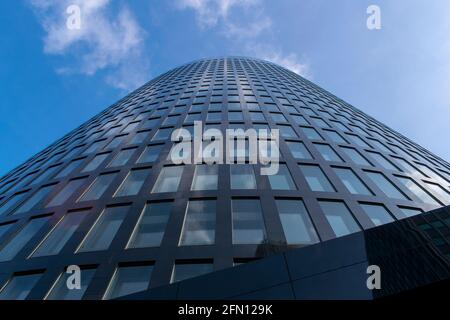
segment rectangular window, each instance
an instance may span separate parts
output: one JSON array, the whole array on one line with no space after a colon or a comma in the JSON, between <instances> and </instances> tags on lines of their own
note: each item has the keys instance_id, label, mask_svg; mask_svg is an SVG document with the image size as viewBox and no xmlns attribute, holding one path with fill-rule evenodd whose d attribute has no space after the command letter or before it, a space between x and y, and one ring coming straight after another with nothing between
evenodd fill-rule
<instances>
[{"instance_id":1,"label":"rectangular window","mask_svg":"<svg viewBox=\"0 0 450 320\"><path fill-rule=\"evenodd\" d=\"M160 246L172 209L173 203L171 202L159 202L155 203L151 203L146 205L142 213L130 238L127 248L132 248L155 247Z\"/></svg>"},{"instance_id":2,"label":"rectangular window","mask_svg":"<svg viewBox=\"0 0 450 320\"><path fill-rule=\"evenodd\" d=\"M86 252L103 250L107 250L112 242L124 219L129 209L129 206L120 206L116 207L107 207L102 213L86 236L77 252Z\"/></svg>"},{"instance_id":3,"label":"rectangular window","mask_svg":"<svg viewBox=\"0 0 450 320\"><path fill-rule=\"evenodd\" d=\"M360 204L363 210L374 224L376 226L377 226L388 223L394 221L390 213L383 205L369 204Z\"/></svg>"},{"instance_id":4,"label":"rectangular window","mask_svg":"<svg viewBox=\"0 0 450 320\"><path fill-rule=\"evenodd\" d=\"M86 269L82 268L81 270L80 289L68 289L67 284L68 279L73 274L65 272L61 273L57 280L50 290L44 300L81 300L87 288L91 282L94 276L96 269Z\"/></svg>"},{"instance_id":5,"label":"rectangular window","mask_svg":"<svg viewBox=\"0 0 450 320\"><path fill-rule=\"evenodd\" d=\"M194 176L191 188L191 190L217 190L218 182L218 165L196 165L195 170Z\"/></svg>"},{"instance_id":6,"label":"rectangular window","mask_svg":"<svg viewBox=\"0 0 450 320\"><path fill-rule=\"evenodd\" d=\"M389 197L392 198L405 200L409 200L404 194L399 191L397 187L392 184L383 174L376 172L366 172L369 177L378 188Z\"/></svg>"},{"instance_id":7,"label":"rectangular window","mask_svg":"<svg viewBox=\"0 0 450 320\"><path fill-rule=\"evenodd\" d=\"M66 186L45 206L48 207L59 206L65 203L78 189L81 185L85 182L86 178L80 178L82 179L78 179L70 180Z\"/></svg>"},{"instance_id":8,"label":"rectangular window","mask_svg":"<svg viewBox=\"0 0 450 320\"><path fill-rule=\"evenodd\" d=\"M261 208L260 201L256 199L232 199L233 239L233 244L262 244L266 239L266 232Z\"/></svg>"},{"instance_id":9,"label":"rectangular window","mask_svg":"<svg viewBox=\"0 0 450 320\"><path fill-rule=\"evenodd\" d=\"M105 153L97 155L85 166L85 168L81 171L84 172L90 172L96 170L103 162L109 155L109 153Z\"/></svg>"},{"instance_id":10,"label":"rectangular window","mask_svg":"<svg viewBox=\"0 0 450 320\"><path fill-rule=\"evenodd\" d=\"M21 193L15 194L4 203L0 208L0 216L4 215L11 209L15 206L22 200L24 199L24 198L27 194L27 192L25 192Z\"/></svg>"},{"instance_id":11,"label":"rectangular window","mask_svg":"<svg viewBox=\"0 0 450 320\"><path fill-rule=\"evenodd\" d=\"M134 170L131 170L129 174L128 174L123 182L114 196L116 197L137 195L140 191L145 180L150 173L151 169L138 169Z\"/></svg>"},{"instance_id":12,"label":"rectangular window","mask_svg":"<svg viewBox=\"0 0 450 320\"><path fill-rule=\"evenodd\" d=\"M316 148L324 159L327 161L343 162L342 161L342 160L338 154L328 145L324 144L316 144L318 143L314 144Z\"/></svg>"},{"instance_id":13,"label":"rectangular window","mask_svg":"<svg viewBox=\"0 0 450 320\"><path fill-rule=\"evenodd\" d=\"M356 164L363 166L371 166L370 162L359 153L356 149L345 147L341 147L341 151L342 149L346 155Z\"/></svg>"},{"instance_id":14,"label":"rectangular window","mask_svg":"<svg viewBox=\"0 0 450 320\"><path fill-rule=\"evenodd\" d=\"M137 161L137 163L147 163L156 161L164 145L162 144L158 144L160 145L151 145L147 147L146 148Z\"/></svg>"},{"instance_id":15,"label":"rectangular window","mask_svg":"<svg viewBox=\"0 0 450 320\"><path fill-rule=\"evenodd\" d=\"M51 178L52 175L56 173L56 172L60 167L60 165L56 165L46 169L41 175L32 182L32 185L38 184Z\"/></svg>"},{"instance_id":16,"label":"rectangular window","mask_svg":"<svg viewBox=\"0 0 450 320\"><path fill-rule=\"evenodd\" d=\"M329 192L335 192L335 190L319 166L313 165L298 165L305 178L309 186L312 191Z\"/></svg>"},{"instance_id":17,"label":"rectangular window","mask_svg":"<svg viewBox=\"0 0 450 320\"><path fill-rule=\"evenodd\" d=\"M341 181L346 187L350 193L355 194L368 195L372 195L372 193L363 183L356 175L351 169L345 168L333 168L336 174L340 179Z\"/></svg>"},{"instance_id":18,"label":"rectangular window","mask_svg":"<svg viewBox=\"0 0 450 320\"><path fill-rule=\"evenodd\" d=\"M422 202L439 206L441 206L442 205L438 202L426 192L423 188L419 186L416 182L409 178L400 177L396 177L408 190L419 198Z\"/></svg>"},{"instance_id":19,"label":"rectangular window","mask_svg":"<svg viewBox=\"0 0 450 320\"><path fill-rule=\"evenodd\" d=\"M318 237L303 201L299 200L276 200L276 204L286 239L287 244L292 245L296 244L303 245L311 244L319 242Z\"/></svg>"},{"instance_id":20,"label":"rectangular window","mask_svg":"<svg viewBox=\"0 0 450 320\"><path fill-rule=\"evenodd\" d=\"M169 139L173 129L171 128L163 128L158 130L152 139L153 141L158 140L167 140Z\"/></svg>"},{"instance_id":21,"label":"rectangular window","mask_svg":"<svg viewBox=\"0 0 450 320\"><path fill-rule=\"evenodd\" d=\"M347 134L347 137L356 145L363 148L368 148L370 147L363 139L356 135L351 134Z\"/></svg>"},{"instance_id":22,"label":"rectangular window","mask_svg":"<svg viewBox=\"0 0 450 320\"><path fill-rule=\"evenodd\" d=\"M256 182L253 167L252 165L242 164L236 164L234 165L230 165L230 175L231 189L256 189Z\"/></svg>"},{"instance_id":23,"label":"rectangular window","mask_svg":"<svg viewBox=\"0 0 450 320\"><path fill-rule=\"evenodd\" d=\"M57 179L65 177L72 173L75 169L79 167L84 160L85 159L78 159L71 162L62 170L57 174L55 178Z\"/></svg>"},{"instance_id":24,"label":"rectangular window","mask_svg":"<svg viewBox=\"0 0 450 320\"><path fill-rule=\"evenodd\" d=\"M329 130L325 130L325 131L332 141L336 143L346 143L346 142L342 137L341 135L334 131Z\"/></svg>"},{"instance_id":25,"label":"rectangular window","mask_svg":"<svg viewBox=\"0 0 450 320\"><path fill-rule=\"evenodd\" d=\"M178 188L181 178L183 171L184 166L175 166L171 167L164 167L161 171L157 179L153 188L152 193L173 192L177 192Z\"/></svg>"},{"instance_id":26,"label":"rectangular window","mask_svg":"<svg viewBox=\"0 0 450 320\"><path fill-rule=\"evenodd\" d=\"M19 208L15 210L14 214L24 213L29 211L35 209L41 208L46 200L51 191L53 191L54 185L48 185L50 186L45 186L40 188L34 195L23 203Z\"/></svg>"},{"instance_id":27,"label":"rectangular window","mask_svg":"<svg viewBox=\"0 0 450 320\"><path fill-rule=\"evenodd\" d=\"M307 125L309 124L303 116L299 115L291 115L291 116L298 125Z\"/></svg>"},{"instance_id":28,"label":"rectangular window","mask_svg":"<svg viewBox=\"0 0 450 320\"><path fill-rule=\"evenodd\" d=\"M4 224L0 225L0 240L1 238L1 237L7 233L14 224L15 223L7 223L9 224Z\"/></svg>"},{"instance_id":29,"label":"rectangular window","mask_svg":"<svg viewBox=\"0 0 450 320\"><path fill-rule=\"evenodd\" d=\"M180 241L180 245L209 245L214 244L215 240L216 207L216 200L190 200L188 204Z\"/></svg>"},{"instance_id":30,"label":"rectangular window","mask_svg":"<svg viewBox=\"0 0 450 320\"><path fill-rule=\"evenodd\" d=\"M5 286L0 293L0 300L25 300L31 291L37 283L41 277L42 273L37 274L21 275L15 275Z\"/></svg>"},{"instance_id":31,"label":"rectangular window","mask_svg":"<svg viewBox=\"0 0 450 320\"><path fill-rule=\"evenodd\" d=\"M269 182L273 190L295 190L297 189L295 184L287 167L285 164L281 164L280 163L278 172L276 174L268 176Z\"/></svg>"},{"instance_id":32,"label":"rectangular window","mask_svg":"<svg viewBox=\"0 0 450 320\"><path fill-rule=\"evenodd\" d=\"M292 154L295 159L312 159L312 157L310 153L306 148L304 144L301 142L287 141L286 143L290 150Z\"/></svg>"},{"instance_id":33,"label":"rectangular window","mask_svg":"<svg viewBox=\"0 0 450 320\"><path fill-rule=\"evenodd\" d=\"M123 136L118 136L114 138L113 139L105 148L106 149L113 149L117 147L124 142L124 141L127 137L127 135L121 135Z\"/></svg>"},{"instance_id":34,"label":"rectangular window","mask_svg":"<svg viewBox=\"0 0 450 320\"><path fill-rule=\"evenodd\" d=\"M401 212L403 213L405 217L410 217L423 213L422 210L416 208L412 208L400 207Z\"/></svg>"},{"instance_id":35,"label":"rectangular window","mask_svg":"<svg viewBox=\"0 0 450 320\"><path fill-rule=\"evenodd\" d=\"M213 263L176 263L172 274L171 283L177 282L209 273L213 271Z\"/></svg>"},{"instance_id":36,"label":"rectangular window","mask_svg":"<svg viewBox=\"0 0 450 320\"><path fill-rule=\"evenodd\" d=\"M110 173L108 174L104 174L97 177L88 189L81 197L78 201L87 201L96 200L100 198L111 184L115 177L116 177L116 173Z\"/></svg>"},{"instance_id":37,"label":"rectangular window","mask_svg":"<svg viewBox=\"0 0 450 320\"><path fill-rule=\"evenodd\" d=\"M35 251L32 255L32 257L49 256L58 254L76 231L86 216L88 215L89 211L81 211L77 212L70 213L64 216L56 225L39 245Z\"/></svg>"},{"instance_id":38,"label":"rectangular window","mask_svg":"<svg viewBox=\"0 0 450 320\"><path fill-rule=\"evenodd\" d=\"M320 206L325 214L326 218L333 230L336 236L338 237L342 236L359 231L360 229L346 205L342 202L324 201L319 201Z\"/></svg>"},{"instance_id":39,"label":"rectangular window","mask_svg":"<svg viewBox=\"0 0 450 320\"><path fill-rule=\"evenodd\" d=\"M306 136L308 139L313 140L322 140L322 138L319 134L314 128L306 127L300 127L302 131Z\"/></svg>"},{"instance_id":40,"label":"rectangular window","mask_svg":"<svg viewBox=\"0 0 450 320\"><path fill-rule=\"evenodd\" d=\"M49 219L49 217L42 217L30 220L9 242L6 242L0 251L0 262L9 261L13 259L23 248L41 229Z\"/></svg>"},{"instance_id":41,"label":"rectangular window","mask_svg":"<svg viewBox=\"0 0 450 320\"><path fill-rule=\"evenodd\" d=\"M283 138L297 138L298 136L292 127L287 125L279 125L278 127L280 134Z\"/></svg>"},{"instance_id":42,"label":"rectangular window","mask_svg":"<svg viewBox=\"0 0 450 320\"><path fill-rule=\"evenodd\" d=\"M369 152L369 153L373 159L375 159L378 164L382 166L381 167L385 169L390 170L398 171L399 169L396 167L388 160L382 155L378 153L373 152Z\"/></svg>"},{"instance_id":43,"label":"rectangular window","mask_svg":"<svg viewBox=\"0 0 450 320\"><path fill-rule=\"evenodd\" d=\"M108 167L118 167L127 164L127 163L134 153L136 149L134 148L130 149L125 149L120 151L109 164Z\"/></svg>"},{"instance_id":44,"label":"rectangular window","mask_svg":"<svg viewBox=\"0 0 450 320\"><path fill-rule=\"evenodd\" d=\"M113 277L105 294L104 299L112 299L127 295L141 291L143 291L147 289L149 285L153 269L153 265L141 265L137 266L122 266L117 269Z\"/></svg>"}]
</instances>

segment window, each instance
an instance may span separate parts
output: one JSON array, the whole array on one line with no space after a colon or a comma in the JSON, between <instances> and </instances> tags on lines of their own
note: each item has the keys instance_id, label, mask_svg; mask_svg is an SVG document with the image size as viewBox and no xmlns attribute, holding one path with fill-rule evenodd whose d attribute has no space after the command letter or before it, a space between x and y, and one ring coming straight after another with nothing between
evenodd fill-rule
<instances>
[{"instance_id":1,"label":"window","mask_svg":"<svg viewBox=\"0 0 450 320\"><path fill-rule=\"evenodd\" d=\"M314 128L306 127L301 127L302 132L305 134L308 139L313 140L322 140L322 138L319 134Z\"/></svg>"},{"instance_id":2,"label":"window","mask_svg":"<svg viewBox=\"0 0 450 320\"><path fill-rule=\"evenodd\" d=\"M111 173L107 174L104 174L97 177L88 189L82 196L79 200L80 201L85 201L96 200L100 198L111 184L114 179L116 175L116 173Z\"/></svg>"},{"instance_id":3,"label":"window","mask_svg":"<svg viewBox=\"0 0 450 320\"><path fill-rule=\"evenodd\" d=\"M356 164L363 166L371 166L371 165L368 160L361 155L356 149L345 147L341 147L341 151L342 149L346 155Z\"/></svg>"},{"instance_id":4,"label":"window","mask_svg":"<svg viewBox=\"0 0 450 320\"><path fill-rule=\"evenodd\" d=\"M144 265L140 266L124 266L117 268L117 269L113 277L105 294L104 299L113 299L119 297L146 290L149 285L151 276L153 269L153 265Z\"/></svg>"},{"instance_id":5,"label":"window","mask_svg":"<svg viewBox=\"0 0 450 320\"><path fill-rule=\"evenodd\" d=\"M303 201L299 200L276 200L276 204L285 236L287 244L291 245L295 244L299 244L303 245L317 243L319 240Z\"/></svg>"},{"instance_id":6,"label":"window","mask_svg":"<svg viewBox=\"0 0 450 320\"><path fill-rule=\"evenodd\" d=\"M128 144L139 144L143 142L147 137L149 133L149 131L143 131L141 132L137 132L135 135Z\"/></svg>"},{"instance_id":7,"label":"window","mask_svg":"<svg viewBox=\"0 0 450 320\"><path fill-rule=\"evenodd\" d=\"M361 181L351 169L343 168L333 168L335 172L340 179L341 181L346 187L350 193L355 194L368 195L372 195L372 193Z\"/></svg>"},{"instance_id":8,"label":"window","mask_svg":"<svg viewBox=\"0 0 450 320\"><path fill-rule=\"evenodd\" d=\"M396 167L388 160L382 155L378 153L373 152L369 152L369 153L373 159L375 159L377 163L381 165L384 169L397 171L399 169Z\"/></svg>"},{"instance_id":9,"label":"window","mask_svg":"<svg viewBox=\"0 0 450 320\"><path fill-rule=\"evenodd\" d=\"M52 287L49 292L45 298L45 300L81 300L87 288L91 282L94 276L96 269L85 269L81 268L81 278L80 289L68 289L67 284L68 279L71 275L71 273L64 272L60 275L55 283Z\"/></svg>"},{"instance_id":10,"label":"window","mask_svg":"<svg viewBox=\"0 0 450 320\"><path fill-rule=\"evenodd\" d=\"M230 177L231 189L256 189L256 182L253 167L252 165L244 164L236 164L234 165L230 165Z\"/></svg>"},{"instance_id":11,"label":"window","mask_svg":"<svg viewBox=\"0 0 450 320\"><path fill-rule=\"evenodd\" d=\"M61 205L68 200L85 181L87 179L83 178L82 179L78 179L70 180L66 186L48 203L46 207L58 206Z\"/></svg>"},{"instance_id":12,"label":"window","mask_svg":"<svg viewBox=\"0 0 450 320\"><path fill-rule=\"evenodd\" d=\"M327 161L331 161L342 162L342 160L339 156L329 145L321 144L314 144L316 148L324 159Z\"/></svg>"},{"instance_id":13,"label":"window","mask_svg":"<svg viewBox=\"0 0 450 320\"><path fill-rule=\"evenodd\" d=\"M279 113L270 113L270 115L273 121L276 122L287 122L287 121L283 114Z\"/></svg>"},{"instance_id":14,"label":"window","mask_svg":"<svg viewBox=\"0 0 450 320\"><path fill-rule=\"evenodd\" d=\"M362 139L359 136L351 134L347 134L347 137L356 145L363 148L369 148L370 146Z\"/></svg>"},{"instance_id":15,"label":"window","mask_svg":"<svg viewBox=\"0 0 450 320\"><path fill-rule=\"evenodd\" d=\"M309 124L305 119L303 116L299 115L291 115L291 116L298 125L307 125Z\"/></svg>"},{"instance_id":16,"label":"window","mask_svg":"<svg viewBox=\"0 0 450 320\"><path fill-rule=\"evenodd\" d=\"M40 188L34 195L23 203L19 208L15 210L14 214L24 213L25 212L42 207L43 203L46 201L47 197L53 189L55 185L48 185L50 186L45 186Z\"/></svg>"},{"instance_id":17,"label":"window","mask_svg":"<svg viewBox=\"0 0 450 320\"><path fill-rule=\"evenodd\" d=\"M12 208L20 202L27 194L27 192L22 192L24 193L19 193L14 195L5 202L0 208L0 216L4 215L6 213Z\"/></svg>"},{"instance_id":18,"label":"window","mask_svg":"<svg viewBox=\"0 0 450 320\"><path fill-rule=\"evenodd\" d=\"M264 121L266 120L263 113L261 112L250 112L250 117L252 121Z\"/></svg>"},{"instance_id":19,"label":"window","mask_svg":"<svg viewBox=\"0 0 450 320\"><path fill-rule=\"evenodd\" d=\"M186 214L180 240L180 245L209 245L214 244L215 240L216 207L216 200L192 200L188 202Z\"/></svg>"},{"instance_id":20,"label":"window","mask_svg":"<svg viewBox=\"0 0 450 320\"><path fill-rule=\"evenodd\" d=\"M129 196L137 195L141 189L144 182L151 170L149 169L140 169L138 170L132 170L127 176L124 181L119 188L114 197Z\"/></svg>"},{"instance_id":21,"label":"window","mask_svg":"<svg viewBox=\"0 0 450 320\"><path fill-rule=\"evenodd\" d=\"M429 182L425 182L426 187L435 193L439 196L441 200L448 204L450 200L450 195L444 188L437 184Z\"/></svg>"},{"instance_id":22,"label":"window","mask_svg":"<svg viewBox=\"0 0 450 320\"><path fill-rule=\"evenodd\" d=\"M96 170L103 162L109 155L109 153L103 153L105 154L96 155L86 166L82 171L83 172L90 172Z\"/></svg>"},{"instance_id":23,"label":"window","mask_svg":"<svg viewBox=\"0 0 450 320\"><path fill-rule=\"evenodd\" d=\"M231 121L241 121L243 120L243 116L242 112L238 112L240 111L236 112L228 112L228 120Z\"/></svg>"},{"instance_id":24,"label":"window","mask_svg":"<svg viewBox=\"0 0 450 320\"><path fill-rule=\"evenodd\" d=\"M105 148L106 149L113 149L119 146L127 137L127 135L121 135L123 136L118 136L114 138L113 139Z\"/></svg>"},{"instance_id":25,"label":"window","mask_svg":"<svg viewBox=\"0 0 450 320\"><path fill-rule=\"evenodd\" d=\"M33 186L35 184L43 183L42 182L50 178L60 167L60 165L56 165L46 169L41 175L32 182Z\"/></svg>"},{"instance_id":26,"label":"window","mask_svg":"<svg viewBox=\"0 0 450 320\"><path fill-rule=\"evenodd\" d=\"M376 172L366 172L369 177L377 187L389 197L392 198L405 200L409 200L396 188L383 174Z\"/></svg>"},{"instance_id":27,"label":"window","mask_svg":"<svg viewBox=\"0 0 450 320\"><path fill-rule=\"evenodd\" d=\"M169 139L172 132L172 128L162 128L157 131L152 140L167 140Z\"/></svg>"},{"instance_id":28,"label":"window","mask_svg":"<svg viewBox=\"0 0 450 320\"><path fill-rule=\"evenodd\" d=\"M298 165L305 178L309 186L312 191L335 192L335 190L319 166L311 165Z\"/></svg>"},{"instance_id":29,"label":"window","mask_svg":"<svg viewBox=\"0 0 450 320\"><path fill-rule=\"evenodd\" d=\"M46 238L40 243L35 251L32 255L32 257L49 256L58 254L76 231L88 213L88 211L80 211L76 212L70 213L64 216L50 232Z\"/></svg>"},{"instance_id":30,"label":"window","mask_svg":"<svg viewBox=\"0 0 450 320\"><path fill-rule=\"evenodd\" d=\"M178 116L168 116L164 122L163 125L175 125L178 121L180 117L180 116L176 115Z\"/></svg>"},{"instance_id":31,"label":"window","mask_svg":"<svg viewBox=\"0 0 450 320\"><path fill-rule=\"evenodd\" d=\"M397 178L408 190L419 198L422 202L439 206L442 205L439 203L432 197L421 187L414 181L412 179L408 178L401 177L397 177Z\"/></svg>"},{"instance_id":32,"label":"window","mask_svg":"<svg viewBox=\"0 0 450 320\"><path fill-rule=\"evenodd\" d=\"M297 189L295 184L287 167L285 164L281 164L280 163L278 172L276 174L268 176L269 182L273 190L295 190Z\"/></svg>"},{"instance_id":33,"label":"window","mask_svg":"<svg viewBox=\"0 0 450 320\"><path fill-rule=\"evenodd\" d=\"M232 199L233 239L233 244L262 244L266 239L266 235L264 222L261 209L260 201L256 199Z\"/></svg>"},{"instance_id":34,"label":"window","mask_svg":"<svg viewBox=\"0 0 450 320\"><path fill-rule=\"evenodd\" d=\"M193 180L191 190L216 190L218 185L218 165L198 165L195 167L195 171Z\"/></svg>"},{"instance_id":35,"label":"window","mask_svg":"<svg viewBox=\"0 0 450 320\"><path fill-rule=\"evenodd\" d=\"M159 175L153 188L152 193L173 192L177 192L178 188L181 178L183 171L184 166L174 166L170 167L164 167L161 171Z\"/></svg>"},{"instance_id":36,"label":"window","mask_svg":"<svg viewBox=\"0 0 450 320\"><path fill-rule=\"evenodd\" d=\"M9 224L4 224L0 225L0 240L1 238L1 237L7 233L14 224L15 223L7 223Z\"/></svg>"},{"instance_id":37,"label":"window","mask_svg":"<svg viewBox=\"0 0 450 320\"><path fill-rule=\"evenodd\" d=\"M69 163L61 172L57 174L55 178L57 179L65 177L74 171L84 160L85 159L78 159Z\"/></svg>"},{"instance_id":38,"label":"window","mask_svg":"<svg viewBox=\"0 0 450 320\"><path fill-rule=\"evenodd\" d=\"M343 202L319 201L320 206L325 214L326 218L334 232L337 237L343 236L352 233L359 231L360 229L349 210Z\"/></svg>"},{"instance_id":39,"label":"window","mask_svg":"<svg viewBox=\"0 0 450 320\"><path fill-rule=\"evenodd\" d=\"M15 275L6 285L0 293L0 300L25 300L29 294L41 277L42 273L37 274L21 275Z\"/></svg>"},{"instance_id":40,"label":"window","mask_svg":"<svg viewBox=\"0 0 450 320\"><path fill-rule=\"evenodd\" d=\"M94 225L88 233L77 252L84 252L104 250L108 249L110 245L122 223L128 211L129 207L127 206L120 206L116 207L109 207L105 209L97 220Z\"/></svg>"},{"instance_id":41,"label":"window","mask_svg":"<svg viewBox=\"0 0 450 320\"><path fill-rule=\"evenodd\" d=\"M151 203L146 205L142 213L130 238L127 248L155 247L160 246L166 227L172 208L173 202L159 202L157 203Z\"/></svg>"},{"instance_id":42,"label":"window","mask_svg":"<svg viewBox=\"0 0 450 320\"><path fill-rule=\"evenodd\" d=\"M406 216L404 217L411 217L422 213L422 210L415 208L400 207L401 212Z\"/></svg>"},{"instance_id":43,"label":"window","mask_svg":"<svg viewBox=\"0 0 450 320\"><path fill-rule=\"evenodd\" d=\"M290 150L294 158L299 159L312 159L312 157L310 153L302 142L298 142L288 141L286 143Z\"/></svg>"},{"instance_id":44,"label":"window","mask_svg":"<svg viewBox=\"0 0 450 320\"><path fill-rule=\"evenodd\" d=\"M298 137L297 135L291 126L285 125L279 125L278 128L281 136L285 138L294 138Z\"/></svg>"},{"instance_id":45,"label":"window","mask_svg":"<svg viewBox=\"0 0 450 320\"><path fill-rule=\"evenodd\" d=\"M6 242L0 251L0 262L9 261L13 259L23 248L41 229L49 219L48 215L47 217L36 218L31 220L8 242Z\"/></svg>"},{"instance_id":46,"label":"window","mask_svg":"<svg viewBox=\"0 0 450 320\"><path fill-rule=\"evenodd\" d=\"M220 112L209 112L207 115L207 121L221 121L221 119L222 117Z\"/></svg>"},{"instance_id":47,"label":"window","mask_svg":"<svg viewBox=\"0 0 450 320\"><path fill-rule=\"evenodd\" d=\"M383 205L369 204L361 204L361 206L363 210L368 216L374 224L376 226L377 226L388 223L394 221L390 213Z\"/></svg>"},{"instance_id":48,"label":"window","mask_svg":"<svg viewBox=\"0 0 450 320\"><path fill-rule=\"evenodd\" d=\"M184 280L202 275L213 271L213 267L212 263L176 263L173 270L171 282L172 283Z\"/></svg>"},{"instance_id":49,"label":"window","mask_svg":"<svg viewBox=\"0 0 450 320\"><path fill-rule=\"evenodd\" d=\"M325 131L332 141L336 143L345 143L347 142L343 139L341 135L334 131L329 130L325 130Z\"/></svg>"},{"instance_id":50,"label":"window","mask_svg":"<svg viewBox=\"0 0 450 320\"><path fill-rule=\"evenodd\" d=\"M116 167L125 165L129 160L134 153L136 149L134 148L130 149L125 149L120 151L109 164L108 167Z\"/></svg>"}]
</instances>

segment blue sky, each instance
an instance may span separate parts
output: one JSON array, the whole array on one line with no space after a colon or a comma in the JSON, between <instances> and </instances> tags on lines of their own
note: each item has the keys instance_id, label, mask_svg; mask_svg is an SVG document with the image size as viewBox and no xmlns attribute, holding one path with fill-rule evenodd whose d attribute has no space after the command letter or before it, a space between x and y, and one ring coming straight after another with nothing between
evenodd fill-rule
<instances>
[{"instance_id":1,"label":"blue sky","mask_svg":"<svg viewBox=\"0 0 450 320\"><path fill-rule=\"evenodd\" d=\"M75 0L0 0L0 175L4 174L143 83L173 67L199 58L229 55L251 56L270 60L292 69L445 159L450 160L450 144L446 136L450 113L450 2L446 0L417 1L311 0L206 0L141 1ZM66 10L71 3L81 7L81 29L77 31L66 29ZM381 30L368 30L366 26L366 9L372 3L381 8Z\"/></svg>"}]
</instances>

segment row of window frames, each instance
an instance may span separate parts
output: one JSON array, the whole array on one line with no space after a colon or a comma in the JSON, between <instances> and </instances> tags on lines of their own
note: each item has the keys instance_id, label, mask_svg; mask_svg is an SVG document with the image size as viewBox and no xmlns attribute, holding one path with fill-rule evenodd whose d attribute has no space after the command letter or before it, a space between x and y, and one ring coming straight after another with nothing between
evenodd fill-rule
<instances>
[{"instance_id":1,"label":"row of window frames","mask_svg":"<svg viewBox=\"0 0 450 320\"><path fill-rule=\"evenodd\" d=\"M188 202L184 219L178 242L178 246L207 245L213 245L215 241L216 218L217 206L215 199L201 200L197 199ZM268 237L260 201L256 198L243 199L232 198L232 238L233 244L263 244L270 241L270 234ZM126 245L125 249L156 247L160 247L173 207L173 201L147 203L143 210ZM276 199L276 206L286 241L287 245L310 245L320 241L316 229L302 200L284 199ZM129 206L115 206L106 208L100 215L89 230L75 252L90 252L108 250L128 213ZM89 214L89 211L75 211L67 214L60 219L51 230L36 247L28 257L32 258L55 255L59 254ZM336 237L347 235L361 230L360 225L343 201L320 200L319 204ZM50 216L41 216L32 219L13 236L4 242L0 251L0 262L11 261L45 225L50 220ZM392 215L383 205L370 203L359 204L375 226L395 221ZM404 218L421 213L419 209L407 208L401 208ZM13 224L0 226L0 238L8 233Z\"/></svg>"},{"instance_id":2,"label":"row of window frames","mask_svg":"<svg viewBox=\"0 0 450 320\"><path fill-rule=\"evenodd\" d=\"M420 186L413 180L407 177L395 176L398 180L408 191L412 193L422 202L437 206L450 203L450 194L438 184L428 182L424 182L431 193ZM152 189L151 193L177 192L184 169L184 166L163 167ZM311 191L328 192L337 192L335 188L318 165L298 165ZM191 190L218 190L218 165L196 165ZM126 177L115 193L115 197L135 195L139 193L151 171L150 168L132 170ZM254 171L251 165L236 164L230 166L231 189L256 189L256 181ZM351 168L337 167L332 166L333 170L350 193L364 195L375 195ZM87 189L77 201L91 201L101 198L115 178L116 173L101 174ZM405 200L411 200L397 187L381 173L369 171L365 171L374 184L390 198ZM269 184L273 190L297 190L297 187L286 164L280 164L277 174L268 176ZM82 186L86 178L79 178L70 181L46 206L49 207L62 205ZM14 214L23 213L42 205L48 195L52 192L54 185L41 187L34 195L15 210ZM0 209L1 215L5 214L25 197L26 193L19 193L10 198ZM435 199L433 193L438 195L439 201Z\"/></svg>"},{"instance_id":3,"label":"row of window frames","mask_svg":"<svg viewBox=\"0 0 450 320\"><path fill-rule=\"evenodd\" d=\"M106 300L113 299L149 289L153 268L152 262L141 262L139 263L133 263L119 264L112 277L102 298ZM43 299L46 300L81 300L95 276L97 268L95 267L82 267L80 271L80 288L70 289L68 287L69 276L73 273L65 271L59 276ZM43 271L36 273L16 274L0 289L0 300L25 300L43 275ZM202 260L199 262L175 262L172 272L170 283L173 283L202 275L213 271L213 264L212 260ZM241 264L240 260L236 260L235 265Z\"/></svg>"}]
</instances>

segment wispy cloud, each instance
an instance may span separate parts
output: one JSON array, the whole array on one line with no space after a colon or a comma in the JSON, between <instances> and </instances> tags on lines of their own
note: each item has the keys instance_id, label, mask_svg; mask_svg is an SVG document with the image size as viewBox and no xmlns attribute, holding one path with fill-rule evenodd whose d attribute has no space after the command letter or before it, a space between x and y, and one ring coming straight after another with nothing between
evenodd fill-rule
<instances>
[{"instance_id":1,"label":"wispy cloud","mask_svg":"<svg viewBox=\"0 0 450 320\"><path fill-rule=\"evenodd\" d=\"M48 54L70 56L74 63L58 68L57 72L66 74L77 73L92 75L101 70L105 72L105 80L110 84L115 87L127 90L135 88L149 78L149 64L143 57L145 32L129 10L125 6L116 12L111 8L110 0L29 0L46 34L44 38L44 52ZM69 29L66 25L67 18L66 9L70 5L78 5L81 13L81 29Z\"/></svg>"},{"instance_id":2,"label":"wispy cloud","mask_svg":"<svg viewBox=\"0 0 450 320\"><path fill-rule=\"evenodd\" d=\"M259 0L177 0L177 7L180 9L188 9L194 11L197 23L201 29L216 29L223 36L243 50L243 54L270 61L283 66L303 76L307 77L311 76L309 65L304 59L300 60L296 54L292 53L286 53L274 43L270 43L268 35L271 31L273 24L272 19L265 13L263 2ZM264 35L264 39L259 37Z\"/></svg>"}]
</instances>

